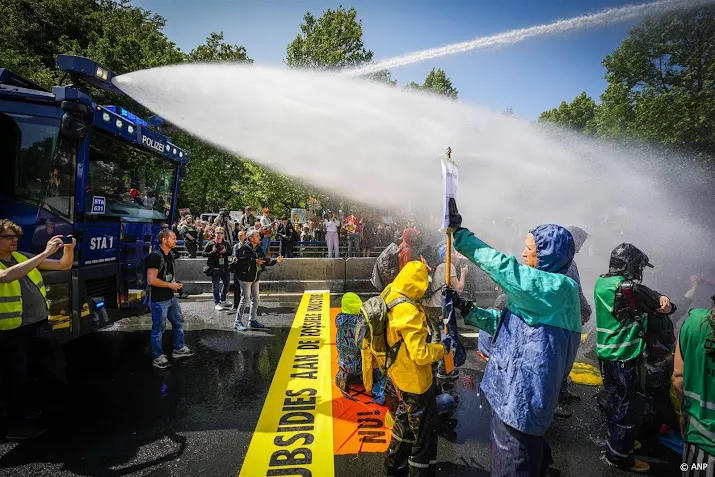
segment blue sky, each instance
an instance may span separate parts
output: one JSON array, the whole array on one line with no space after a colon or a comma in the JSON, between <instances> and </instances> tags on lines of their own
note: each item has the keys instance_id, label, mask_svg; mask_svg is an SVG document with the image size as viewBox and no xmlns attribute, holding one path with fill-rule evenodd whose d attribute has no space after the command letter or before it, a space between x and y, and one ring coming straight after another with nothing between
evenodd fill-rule
<instances>
[{"instance_id":1,"label":"blue sky","mask_svg":"<svg viewBox=\"0 0 715 477\"><path fill-rule=\"evenodd\" d=\"M523 119L535 119L542 111L558 106L562 100L570 101L583 90L596 99L605 89L603 58L619 46L633 22L612 26L532 39L499 49L480 50L394 69L391 74L403 84L415 81L421 83L433 66L444 69L457 89L461 100L499 110L511 107ZM377 60L415 51L580 15L611 7L623 6L629 2L609 0L541 0L537 2L525 0L442 0L382 0L356 1L341 4L347 8L355 6L363 25L365 46L374 51ZM223 31L228 42L245 46L250 57L260 64L281 66L285 55L286 47L300 32L299 26L306 10L318 16L327 8L337 8L341 3L321 0L134 0L134 4L167 18L166 35L186 52L203 42L211 31Z\"/></svg>"}]
</instances>

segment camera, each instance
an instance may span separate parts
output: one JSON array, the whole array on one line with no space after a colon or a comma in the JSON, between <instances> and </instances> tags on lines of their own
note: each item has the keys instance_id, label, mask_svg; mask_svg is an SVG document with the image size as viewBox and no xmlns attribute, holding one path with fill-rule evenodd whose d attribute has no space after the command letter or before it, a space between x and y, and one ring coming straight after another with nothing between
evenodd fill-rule
<instances>
[{"instance_id":1,"label":"camera","mask_svg":"<svg viewBox=\"0 0 715 477\"><path fill-rule=\"evenodd\" d=\"M63 244L71 244L73 243L73 239L72 235L63 235L62 238Z\"/></svg>"}]
</instances>

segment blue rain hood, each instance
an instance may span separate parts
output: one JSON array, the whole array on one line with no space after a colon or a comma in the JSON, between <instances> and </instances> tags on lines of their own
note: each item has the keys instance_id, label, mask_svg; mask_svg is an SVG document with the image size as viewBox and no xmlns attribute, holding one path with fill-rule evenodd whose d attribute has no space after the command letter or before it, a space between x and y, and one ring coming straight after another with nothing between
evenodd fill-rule
<instances>
[{"instance_id":1,"label":"blue rain hood","mask_svg":"<svg viewBox=\"0 0 715 477\"><path fill-rule=\"evenodd\" d=\"M575 244L573 236L566 228L553 224L545 224L537 227L530 232L534 235L537 251L537 269L547 272L565 274L575 255Z\"/></svg>"}]
</instances>

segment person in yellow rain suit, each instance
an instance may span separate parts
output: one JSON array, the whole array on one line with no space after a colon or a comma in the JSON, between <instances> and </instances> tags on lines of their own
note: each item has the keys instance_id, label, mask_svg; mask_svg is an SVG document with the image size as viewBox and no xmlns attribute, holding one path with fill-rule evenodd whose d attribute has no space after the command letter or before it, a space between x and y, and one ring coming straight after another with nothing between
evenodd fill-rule
<instances>
[{"instance_id":1,"label":"person in yellow rain suit","mask_svg":"<svg viewBox=\"0 0 715 477\"><path fill-rule=\"evenodd\" d=\"M427 319L422 306L417 303L424 295L429 285L428 271L425 265L417 260L407 263L390 285L381 294L387 304L400 298L408 299L389 309L386 334L387 344L395 357L388 369L388 374L399 395L399 405L396 412L391 441L385 458L385 470L388 475L402 475L408 468L410 476L434 476L436 471L438 428L438 412L431 363L440 360L451 347L453 341L449 335L443 336L442 343L429 344Z\"/></svg>"}]
</instances>

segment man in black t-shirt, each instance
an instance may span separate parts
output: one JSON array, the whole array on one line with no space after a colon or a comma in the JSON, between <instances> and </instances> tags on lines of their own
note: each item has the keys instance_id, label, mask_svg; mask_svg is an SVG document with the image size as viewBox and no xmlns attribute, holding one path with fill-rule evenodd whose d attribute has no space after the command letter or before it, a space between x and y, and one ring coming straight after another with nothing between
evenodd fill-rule
<instances>
[{"instance_id":1,"label":"man in black t-shirt","mask_svg":"<svg viewBox=\"0 0 715 477\"><path fill-rule=\"evenodd\" d=\"M149 291L149 299L152 315L151 345L152 349L153 366L162 369L170 366L167 356L163 353L162 338L167 319L172 323L173 341L173 348L172 357L176 359L190 356L194 354L184 343L183 316L179 302L173 294L182 288L181 284L176 282L174 274L174 259L172 253L177 241L176 235L171 229L162 229L157 236L160 244L159 249L151 253L147 262L147 282L150 286Z\"/></svg>"},{"instance_id":2,"label":"man in black t-shirt","mask_svg":"<svg viewBox=\"0 0 715 477\"><path fill-rule=\"evenodd\" d=\"M204 254L207 258L207 265L212 271L212 288L215 304L215 310L220 311L231 307L231 303L226 301L227 294L229 289L230 279L229 262L231 261L232 251L231 244L226 238L226 230L222 227L215 227L215 239L208 242L204 250Z\"/></svg>"}]
</instances>

